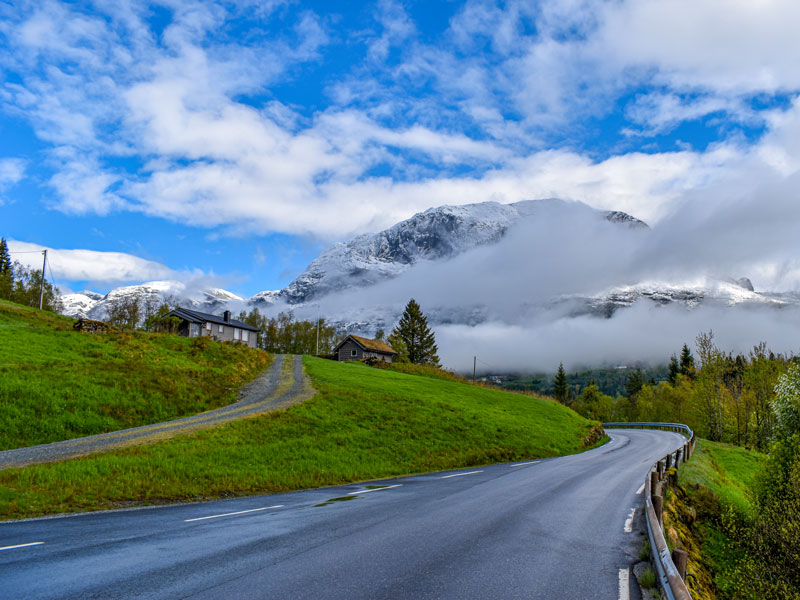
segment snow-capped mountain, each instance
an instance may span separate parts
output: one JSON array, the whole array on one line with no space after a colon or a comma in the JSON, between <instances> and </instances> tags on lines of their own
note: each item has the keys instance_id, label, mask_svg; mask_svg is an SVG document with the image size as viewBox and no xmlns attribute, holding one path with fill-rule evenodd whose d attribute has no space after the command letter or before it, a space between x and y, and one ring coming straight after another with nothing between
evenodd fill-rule
<instances>
[{"instance_id":1,"label":"snow-capped mountain","mask_svg":"<svg viewBox=\"0 0 800 600\"><path fill-rule=\"evenodd\" d=\"M563 208L567 203L557 199L523 201L511 204L491 202L457 206L443 206L429 209L380 233L360 235L347 242L335 244L310 263L307 269L279 293L267 292L258 295L271 304L280 299L290 304L300 304L327 294L353 288L365 287L398 276L420 262L447 260L475 247L497 243L512 226L526 219L547 218L552 211ZM580 204L580 210L591 211L600 219L634 228L649 228L644 222L620 211L597 211Z\"/></svg>"},{"instance_id":2,"label":"snow-capped mountain","mask_svg":"<svg viewBox=\"0 0 800 600\"><path fill-rule=\"evenodd\" d=\"M291 310L300 318L326 317L329 321L364 333L393 326L407 297L437 289L425 307L431 323L472 325L501 318L520 323L548 311L555 317L587 315L606 318L639 302L695 308L704 304L725 307L748 305L779 307L800 304L799 294L756 291L748 278L670 275L659 279L647 264L630 260L642 246L627 242L643 240L654 234L646 223L624 212L595 210L582 203L550 199L503 204L493 202L431 208L381 232L361 235L326 249L294 280L282 290L265 291L245 299L219 288L197 289L176 281L158 281L116 288L104 296L90 292L63 295L64 314L105 320L113 303L133 297L156 304L166 301L208 312L256 307L267 313ZM552 276L560 268L566 273L561 278ZM568 254L573 246L584 254ZM480 283L470 288L470 277ZM474 259L482 261L476 273Z\"/></svg>"},{"instance_id":3,"label":"snow-capped mountain","mask_svg":"<svg viewBox=\"0 0 800 600\"><path fill-rule=\"evenodd\" d=\"M136 299L141 303L156 307L165 302L194 308L203 312L212 313L222 311L232 302L243 303L243 298L225 290L217 288L202 289L200 290L188 289L184 283L176 281L154 281L141 284L115 288L104 296L98 293L85 291L80 293L63 295L61 299L63 307L62 313L76 318L82 317L100 320L107 320L111 307L117 302L123 302L129 299Z\"/></svg>"},{"instance_id":4,"label":"snow-capped mountain","mask_svg":"<svg viewBox=\"0 0 800 600\"><path fill-rule=\"evenodd\" d=\"M103 295L96 292L88 291L84 291L79 293L75 293L65 294L60 297L62 305L62 314L76 318L87 318L90 311L99 301L103 299Z\"/></svg>"}]
</instances>

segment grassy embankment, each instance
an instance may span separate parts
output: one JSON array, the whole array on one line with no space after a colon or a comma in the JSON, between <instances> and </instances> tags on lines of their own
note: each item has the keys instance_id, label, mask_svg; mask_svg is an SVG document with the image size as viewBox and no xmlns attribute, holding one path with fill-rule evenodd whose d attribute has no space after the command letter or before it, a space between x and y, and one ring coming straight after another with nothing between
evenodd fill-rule
<instances>
[{"instance_id":1,"label":"grassy embankment","mask_svg":"<svg viewBox=\"0 0 800 600\"><path fill-rule=\"evenodd\" d=\"M14 518L60 512L285 491L498 462L575 453L597 444L595 424L555 402L452 381L306 357L305 367L318 393L310 400L283 410L154 444L58 463L0 472L0 518Z\"/></svg>"},{"instance_id":2,"label":"grassy embankment","mask_svg":"<svg viewBox=\"0 0 800 600\"><path fill-rule=\"evenodd\" d=\"M690 589L694 600L732 597L731 576L738 568L738 564L745 556L737 550L735 541L726 534L720 524L725 515L737 514L746 519L753 513L753 487L758 473L765 463L766 456L758 452L727 444L698 439L695 452L689 462L682 466L679 475L679 488L668 494L665 510L665 529L670 547L680 546L689 553L688 571L695 576L690 581Z\"/></svg>"},{"instance_id":3,"label":"grassy embankment","mask_svg":"<svg viewBox=\"0 0 800 600\"><path fill-rule=\"evenodd\" d=\"M265 353L236 345L218 343L211 340L191 340L177 336L139 332L93 335L72 331L73 319L0 300L0 450L57 441L173 419L226 405L234 401L237 389L252 379L267 366L270 359Z\"/></svg>"}]
</instances>

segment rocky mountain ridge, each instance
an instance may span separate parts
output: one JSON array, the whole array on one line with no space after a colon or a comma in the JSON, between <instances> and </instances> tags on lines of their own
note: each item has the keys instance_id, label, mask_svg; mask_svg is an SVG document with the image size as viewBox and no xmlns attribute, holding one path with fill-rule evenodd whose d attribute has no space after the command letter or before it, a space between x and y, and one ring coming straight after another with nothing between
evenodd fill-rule
<instances>
[{"instance_id":1,"label":"rocky mountain ridge","mask_svg":"<svg viewBox=\"0 0 800 600\"><path fill-rule=\"evenodd\" d=\"M503 204L493 202L456 206L443 206L429 209L378 233L360 235L346 242L336 243L322 253L296 278L282 290L261 292L247 299L219 288L197 289L176 281L158 281L117 288L102 296L93 292L62 295L65 315L107 319L110 306L117 301L136 296L152 303L171 302L206 312L220 312L227 308L236 311L257 307L265 313L292 310L302 315L304 307L318 312L320 304L345 294L365 290L400 277L423 265L445 264L470 251L495 247L502 253L501 241L520 224L536 222L556 226L566 211L600 227L611 223L613 235L623 236L650 231L647 224L624 212L595 210L581 203L569 203L555 198ZM529 312L563 305L570 316L587 315L609 318L617 311L644 300L659 305L676 304L691 308L710 303L726 306L747 304L777 307L800 304L797 294L758 293L747 278L722 280L706 278L682 284L666 281L644 281L621 287L613 287L590 294L555 294L546 304L529 306L526 298L519 299ZM354 330L369 331L377 326L391 326L395 308L355 305L326 316ZM446 303L430 307L430 320L434 323L460 323L473 325L488 318L487 306L463 301L458 307Z\"/></svg>"}]
</instances>

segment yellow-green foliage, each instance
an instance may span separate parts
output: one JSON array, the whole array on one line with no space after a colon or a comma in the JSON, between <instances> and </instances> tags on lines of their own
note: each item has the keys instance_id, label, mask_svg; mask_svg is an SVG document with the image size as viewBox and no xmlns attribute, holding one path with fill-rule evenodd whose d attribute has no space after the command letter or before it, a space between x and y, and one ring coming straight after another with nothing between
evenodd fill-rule
<instances>
[{"instance_id":1,"label":"yellow-green foliage","mask_svg":"<svg viewBox=\"0 0 800 600\"><path fill-rule=\"evenodd\" d=\"M122 450L62 463L0 471L0 517L13 518L71 510L88 510L122 505L219 497L234 494L270 493L498 462L577 453L596 442L594 424L555 402L456 382L377 369L356 363L340 363L305 356L304 363L318 393L313 399L280 411L165 441L154 445Z\"/></svg>"},{"instance_id":2,"label":"yellow-green foliage","mask_svg":"<svg viewBox=\"0 0 800 600\"><path fill-rule=\"evenodd\" d=\"M190 339L171 335L137 332L94 335L72 331L73 319L0 300L0 450L56 441L172 419L225 405L235 400L237 389L264 369L269 360L265 353L238 345L205 339Z\"/></svg>"}]
</instances>

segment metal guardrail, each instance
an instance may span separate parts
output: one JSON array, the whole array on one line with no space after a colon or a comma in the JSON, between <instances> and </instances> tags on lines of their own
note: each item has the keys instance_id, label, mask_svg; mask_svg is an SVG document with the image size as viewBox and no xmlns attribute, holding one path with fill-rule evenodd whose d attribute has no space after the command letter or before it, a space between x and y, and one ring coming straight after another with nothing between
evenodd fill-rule
<instances>
[{"instance_id":1,"label":"metal guardrail","mask_svg":"<svg viewBox=\"0 0 800 600\"><path fill-rule=\"evenodd\" d=\"M645 518L651 550L651 558L656 566L659 582L668 600L691 600L691 596L685 583L686 553L680 550L674 550L671 554L664 537L662 516L663 502L662 488L667 484L668 479L665 475L670 468L678 469L680 464L691 458L695 445L695 435L686 424L675 423L643 422L625 423L603 423L603 428L620 428L657 429L675 431L683 434L689 439L684 445L663 457L652 466L645 481ZM681 571L676 565L676 558L681 565Z\"/></svg>"}]
</instances>

